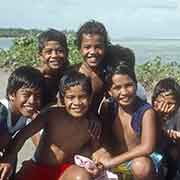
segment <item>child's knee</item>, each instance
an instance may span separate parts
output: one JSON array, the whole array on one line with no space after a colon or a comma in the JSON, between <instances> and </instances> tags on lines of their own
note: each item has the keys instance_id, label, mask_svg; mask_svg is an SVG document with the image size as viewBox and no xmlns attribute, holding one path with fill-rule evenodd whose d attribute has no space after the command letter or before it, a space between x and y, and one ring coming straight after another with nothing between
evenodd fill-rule
<instances>
[{"instance_id":1,"label":"child's knee","mask_svg":"<svg viewBox=\"0 0 180 180\"><path fill-rule=\"evenodd\" d=\"M64 174L60 179L61 180L70 180L68 179L75 180L91 180L91 178L88 172L84 169L77 166L71 166L73 167L68 168Z\"/></svg>"},{"instance_id":2,"label":"child's knee","mask_svg":"<svg viewBox=\"0 0 180 180\"><path fill-rule=\"evenodd\" d=\"M141 179L148 178L146 177L153 176L151 175L155 172L154 169L153 163L151 159L147 157L139 157L141 158L137 158L132 161L131 170L133 175L138 178Z\"/></svg>"}]
</instances>

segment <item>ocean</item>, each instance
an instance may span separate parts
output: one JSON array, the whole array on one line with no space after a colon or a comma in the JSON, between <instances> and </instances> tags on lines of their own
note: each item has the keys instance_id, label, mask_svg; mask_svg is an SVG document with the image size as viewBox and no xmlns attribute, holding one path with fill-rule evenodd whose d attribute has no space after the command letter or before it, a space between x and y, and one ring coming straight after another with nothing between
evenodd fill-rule
<instances>
[{"instance_id":1,"label":"ocean","mask_svg":"<svg viewBox=\"0 0 180 180\"><path fill-rule=\"evenodd\" d=\"M13 41L12 43L13 38L0 38L0 49L5 49L5 50L9 48L11 48L9 47L13 45Z\"/></svg>"},{"instance_id":2,"label":"ocean","mask_svg":"<svg viewBox=\"0 0 180 180\"><path fill-rule=\"evenodd\" d=\"M143 39L135 40L129 39L127 40L112 40L113 44L118 44L122 46L130 48L134 51L136 59L136 63L138 64L142 64L149 60L152 60L158 56L160 57L163 63L175 62L173 61L175 61L180 63L180 39ZM0 38L0 48L4 49L8 49L12 44L12 38Z\"/></svg>"},{"instance_id":3,"label":"ocean","mask_svg":"<svg viewBox=\"0 0 180 180\"><path fill-rule=\"evenodd\" d=\"M141 64L146 62L146 61L155 59L158 55L160 57L163 63L175 62L179 62L180 64L180 39L145 39L143 40L120 40L112 41L116 44L130 48L135 52L136 62L137 64Z\"/></svg>"}]
</instances>

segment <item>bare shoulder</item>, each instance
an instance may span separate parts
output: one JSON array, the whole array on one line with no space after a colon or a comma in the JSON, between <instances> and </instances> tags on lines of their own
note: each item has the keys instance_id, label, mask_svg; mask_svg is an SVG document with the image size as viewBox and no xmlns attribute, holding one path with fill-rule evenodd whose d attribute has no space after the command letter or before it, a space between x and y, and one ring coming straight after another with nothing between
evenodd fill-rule
<instances>
[{"instance_id":1,"label":"bare shoulder","mask_svg":"<svg viewBox=\"0 0 180 180\"><path fill-rule=\"evenodd\" d=\"M83 73L84 74L89 77L90 75L91 77L91 69L87 67L84 63L82 63L79 68L79 72Z\"/></svg>"},{"instance_id":2,"label":"bare shoulder","mask_svg":"<svg viewBox=\"0 0 180 180\"><path fill-rule=\"evenodd\" d=\"M60 118L62 117L65 117L67 113L66 112L64 107L61 107L57 105L53 105L51 106L46 108L41 112L41 116L42 116L47 119L52 119L50 120Z\"/></svg>"},{"instance_id":3,"label":"bare shoulder","mask_svg":"<svg viewBox=\"0 0 180 180\"><path fill-rule=\"evenodd\" d=\"M146 117L150 116L151 117L155 117L155 112L153 108L151 108L147 109L144 113L145 118Z\"/></svg>"},{"instance_id":4,"label":"bare shoulder","mask_svg":"<svg viewBox=\"0 0 180 180\"><path fill-rule=\"evenodd\" d=\"M148 124L151 123L155 124L156 117L155 112L153 109L154 108L151 108L147 109L144 113L144 114L142 118L142 122L144 125L144 123Z\"/></svg>"}]
</instances>

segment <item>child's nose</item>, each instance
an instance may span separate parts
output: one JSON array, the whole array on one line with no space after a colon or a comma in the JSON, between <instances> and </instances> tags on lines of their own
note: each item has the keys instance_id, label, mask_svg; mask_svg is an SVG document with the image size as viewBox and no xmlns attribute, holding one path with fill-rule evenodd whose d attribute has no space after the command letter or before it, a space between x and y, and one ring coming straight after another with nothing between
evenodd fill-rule
<instances>
[{"instance_id":1,"label":"child's nose","mask_svg":"<svg viewBox=\"0 0 180 180\"><path fill-rule=\"evenodd\" d=\"M76 98L75 97L74 102L75 105L79 105L81 103L79 99L80 98Z\"/></svg>"},{"instance_id":2,"label":"child's nose","mask_svg":"<svg viewBox=\"0 0 180 180\"><path fill-rule=\"evenodd\" d=\"M56 57L58 54L56 50L52 50L51 55L52 57Z\"/></svg>"},{"instance_id":3,"label":"child's nose","mask_svg":"<svg viewBox=\"0 0 180 180\"><path fill-rule=\"evenodd\" d=\"M33 104L35 101L35 96L33 95L31 95L28 100L29 102L29 103Z\"/></svg>"},{"instance_id":4,"label":"child's nose","mask_svg":"<svg viewBox=\"0 0 180 180\"><path fill-rule=\"evenodd\" d=\"M122 95L126 95L127 93L127 89L125 88L121 88L120 93Z\"/></svg>"},{"instance_id":5,"label":"child's nose","mask_svg":"<svg viewBox=\"0 0 180 180\"><path fill-rule=\"evenodd\" d=\"M90 53L94 54L96 50L95 47L91 47L90 49Z\"/></svg>"}]
</instances>

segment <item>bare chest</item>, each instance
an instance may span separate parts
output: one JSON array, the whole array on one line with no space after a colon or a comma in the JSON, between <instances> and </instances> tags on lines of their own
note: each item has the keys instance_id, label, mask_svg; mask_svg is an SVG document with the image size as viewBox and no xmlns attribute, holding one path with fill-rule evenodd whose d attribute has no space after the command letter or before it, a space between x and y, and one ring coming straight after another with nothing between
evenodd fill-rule
<instances>
[{"instance_id":1,"label":"bare chest","mask_svg":"<svg viewBox=\"0 0 180 180\"><path fill-rule=\"evenodd\" d=\"M53 128L49 129L50 132L47 134L51 134L52 136L51 135L50 141L52 141L52 144L56 144L57 145L64 151L69 153L77 151L79 151L83 145L84 145L88 142L90 138L88 132L88 125L79 123L69 123L63 122L60 124L55 124L57 125ZM56 134L56 136L55 136L52 134Z\"/></svg>"},{"instance_id":2,"label":"bare chest","mask_svg":"<svg viewBox=\"0 0 180 180\"><path fill-rule=\"evenodd\" d=\"M118 147L123 150L127 150L131 149L135 146L137 145L138 141L139 141L136 133L132 127L131 123L132 119L132 117L128 115L121 115L120 118L116 118L116 119L113 125L113 130L118 142Z\"/></svg>"}]
</instances>

